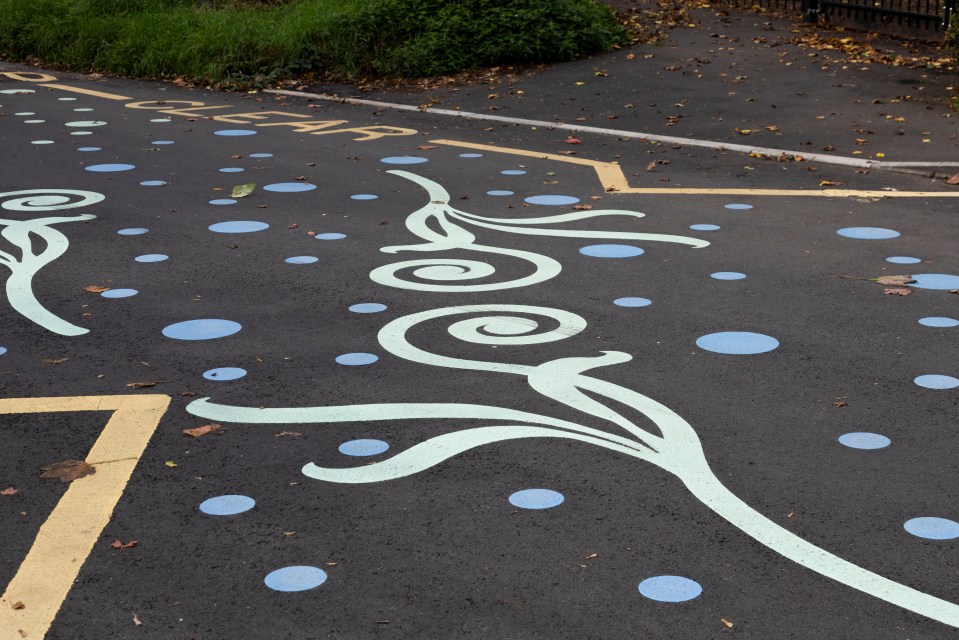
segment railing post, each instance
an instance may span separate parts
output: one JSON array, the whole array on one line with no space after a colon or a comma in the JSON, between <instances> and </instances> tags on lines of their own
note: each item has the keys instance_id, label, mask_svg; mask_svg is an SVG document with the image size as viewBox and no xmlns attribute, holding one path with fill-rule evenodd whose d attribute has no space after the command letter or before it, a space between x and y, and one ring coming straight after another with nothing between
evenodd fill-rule
<instances>
[{"instance_id":1,"label":"railing post","mask_svg":"<svg viewBox=\"0 0 959 640\"><path fill-rule=\"evenodd\" d=\"M943 24L942 22L943 31L947 31L949 28L953 14L956 8L956 0L945 0L943 11Z\"/></svg>"},{"instance_id":2,"label":"railing post","mask_svg":"<svg viewBox=\"0 0 959 640\"><path fill-rule=\"evenodd\" d=\"M802 0L802 6L803 18L805 22L814 23L818 21L819 9L819 0ZM955 0L946 0L946 1L954 4Z\"/></svg>"}]
</instances>

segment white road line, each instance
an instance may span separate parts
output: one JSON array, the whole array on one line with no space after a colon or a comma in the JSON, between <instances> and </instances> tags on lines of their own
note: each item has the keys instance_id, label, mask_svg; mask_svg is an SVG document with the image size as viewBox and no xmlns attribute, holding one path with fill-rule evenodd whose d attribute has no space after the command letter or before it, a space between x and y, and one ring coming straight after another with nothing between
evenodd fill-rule
<instances>
[{"instance_id":1,"label":"white road line","mask_svg":"<svg viewBox=\"0 0 959 640\"><path fill-rule=\"evenodd\" d=\"M353 105L358 105L490 121L612 136L704 148L720 151L731 151L749 155L756 154L777 158L783 155L800 156L807 161L863 169L873 169L922 174L936 173L936 169L959 168L959 162L890 162L833 155L746 145L631 131L510 117L464 111L433 108L356 98L349 98L297 91L279 90L266 90L267 93L329 101Z\"/></svg>"}]
</instances>

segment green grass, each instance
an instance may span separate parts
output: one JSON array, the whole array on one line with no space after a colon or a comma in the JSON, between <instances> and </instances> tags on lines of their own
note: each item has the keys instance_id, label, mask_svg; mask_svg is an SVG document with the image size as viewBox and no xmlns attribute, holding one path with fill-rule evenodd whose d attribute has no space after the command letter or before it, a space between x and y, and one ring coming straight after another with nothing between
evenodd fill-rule
<instances>
[{"instance_id":1,"label":"green grass","mask_svg":"<svg viewBox=\"0 0 959 640\"><path fill-rule=\"evenodd\" d=\"M144 77L180 77L213 82L271 81L305 72L322 72L338 78L434 76L494 65L567 61L629 42L627 33L607 8L591 0L464 0L453 2L441 0L219 0L206 6L192 0L0 0L0 56L14 60L34 59L71 69Z\"/></svg>"}]
</instances>

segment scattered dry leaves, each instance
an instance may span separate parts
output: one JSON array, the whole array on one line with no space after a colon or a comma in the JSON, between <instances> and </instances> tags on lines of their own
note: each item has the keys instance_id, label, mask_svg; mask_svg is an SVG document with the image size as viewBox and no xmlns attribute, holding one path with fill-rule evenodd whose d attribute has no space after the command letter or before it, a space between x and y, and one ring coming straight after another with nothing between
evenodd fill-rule
<instances>
[{"instance_id":1,"label":"scattered dry leaves","mask_svg":"<svg viewBox=\"0 0 959 640\"><path fill-rule=\"evenodd\" d=\"M42 472L40 477L46 479L57 479L64 483L68 483L83 477L94 474L96 470L93 466L84 461L78 460L67 460L47 465L41 468Z\"/></svg>"},{"instance_id":2,"label":"scattered dry leaves","mask_svg":"<svg viewBox=\"0 0 959 640\"><path fill-rule=\"evenodd\" d=\"M912 291L911 289L903 288L888 288L884 290L884 294L889 295L893 295L904 296L911 295Z\"/></svg>"}]
</instances>

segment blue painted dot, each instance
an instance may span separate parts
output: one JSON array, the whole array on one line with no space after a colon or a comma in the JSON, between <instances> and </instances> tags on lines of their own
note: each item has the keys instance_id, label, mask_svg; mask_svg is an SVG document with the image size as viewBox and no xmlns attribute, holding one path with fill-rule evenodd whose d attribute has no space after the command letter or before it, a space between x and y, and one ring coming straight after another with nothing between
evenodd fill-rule
<instances>
[{"instance_id":1,"label":"blue painted dot","mask_svg":"<svg viewBox=\"0 0 959 640\"><path fill-rule=\"evenodd\" d=\"M117 231L117 234L127 236L146 234L149 230L145 228L125 228Z\"/></svg>"},{"instance_id":2,"label":"blue painted dot","mask_svg":"<svg viewBox=\"0 0 959 640\"><path fill-rule=\"evenodd\" d=\"M746 279L747 275L739 272L716 272L711 274L711 278L719 280L737 280Z\"/></svg>"},{"instance_id":3,"label":"blue painted dot","mask_svg":"<svg viewBox=\"0 0 959 640\"><path fill-rule=\"evenodd\" d=\"M890 229L874 227L850 227L837 230L837 234L841 236L855 239L874 240L889 239L899 237L900 232Z\"/></svg>"},{"instance_id":4,"label":"blue painted dot","mask_svg":"<svg viewBox=\"0 0 959 640\"><path fill-rule=\"evenodd\" d=\"M477 153L462 153L464 154L459 154L459 157L464 158L476 158L483 157L483 154Z\"/></svg>"},{"instance_id":5,"label":"blue painted dot","mask_svg":"<svg viewBox=\"0 0 959 640\"><path fill-rule=\"evenodd\" d=\"M294 256L286 259L285 258L285 262L291 264L312 264L318 262L319 258L315 256Z\"/></svg>"},{"instance_id":6,"label":"blue painted dot","mask_svg":"<svg viewBox=\"0 0 959 640\"><path fill-rule=\"evenodd\" d=\"M629 245L613 244L586 245L578 250L581 254L592 257L607 258L626 258L638 256L643 254L644 250L638 247Z\"/></svg>"},{"instance_id":7,"label":"blue painted dot","mask_svg":"<svg viewBox=\"0 0 959 640\"><path fill-rule=\"evenodd\" d=\"M225 198L215 199L209 201L209 204L220 206L228 205L232 205L237 203L237 199Z\"/></svg>"},{"instance_id":8,"label":"blue painted dot","mask_svg":"<svg viewBox=\"0 0 959 640\"><path fill-rule=\"evenodd\" d=\"M102 149L99 147L94 147L90 146L92 147L81 147L77 149L78 151L85 152L90 152L99 151Z\"/></svg>"},{"instance_id":9,"label":"blue painted dot","mask_svg":"<svg viewBox=\"0 0 959 640\"><path fill-rule=\"evenodd\" d=\"M0 355L7 353L7 348L4 347L0 347Z\"/></svg>"},{"instance_id":10,"label":"blue painted dot","mask_svg":"<svg viewBox=\"0 0 959 640\"><path fill-rule=\"evenodd\" d=\"M910 277L916 281L908 286L925 289L940 290L948 290L959 289L959 276L948 274L914 274Z\"/></svg>"},{"instance_id":11,"label":"blue painted dot","mask_svg":"<svg viewBox=\"0 0 959 640\"><path fill-rule=\"evenodd\" d=\"M151 141L151 144L156 145L170 145L175 144L175 141L169 140L154 140L156 141Z\"/></svg>"},{"instance_id":12,"label":"blue painted dot","mask_svg":"<svg viewBox=\"0 0 959 640\"><path fill-rule=\"evenodd\" d=\"M389 444L383 441L374 439L358 439L342 443L338 448L339 452L345 455L362 457L379 455L385 452L389 449Z\"/></svg>"},{"instance_id":13,"label":"blue painted dot","mask_svg":"<svg viewBox=\"0 0 959 640\"><path fill-rule=\"evenodd\" d=\"M134 296L138 294L137 289L121 288L116 289L111 289L100 293L101 297L113 299L125 298Z\"/></svg>"},{"instance_id":14,"label":"blue painted dot","mask_svg":"<svg viewBox=\"0 0 959 640\"><path fill-rule=\"evenodd\" d=\"M239 495L222 495L205 500L199 506L200 511L209 515L222 516L235 515L251 510L255 505L255 500L247 496Z\"/></svg>"},{"instance_id":15,"label":"blue painted dot","mask_svg":"<svg viewBox=\"0 0 959 640\"><path fill-rule=\"evenodd\" d=\"M898 264L913 264L920 263L921 259L916 257L900 256L893 256L886 258L886 261L891 263Z\"/></svg>"},{"instance_id":16,"label":"blue painted dot","mask_svg":"<svg viewBox=\"0 0 959 640\"><path fill-rule=\"evenodd\" d=\"M349 307L349 311L356 313L376 313L384 311L388 308L386 305L379 303L358 303Z\"/></svg>"},{"instance_id":17,"label":"blue painted dot","mask_svg":"<svg viewBox=\"0 0 959 640\"><path fill-rule=\"evenodd\" d=\"M623 307L643 307L651 305L652 301L646 298L638 297L622 297L614 300L614 304Z\"/></svg>"},{"instance_id":18,"label":"blue painted dot","mask_svg":"<svg viewBox=\"0 0 959 640\"><path fill-rule=\"evenodd\" d=\"M850 432L839 437L839 442L848 447L858 449L869 450L885 448L891 444L891 440L887 437L880 434L865 432Z\"/></svg>"},{"instance_id":19,"label":"blue painted dot","mask_svg":"<svg viewBox=\"0 0 959 640\"><path fill-rule=\"evenodd\" d=\"M544 489L528 489L515 492L509 498L510 503L519 508L539 510L552 508L558 506L564 502L564 498L563 494L552 490Z\"/></svg>"},{"instance_id":20,"label":"blue painted dot","mask_svg":"<svg viewBox=\"0 0 959 640\"><path fill-rule=\"evenodd\" d=\"M240 331L242 327L239 323L227 320L217 319L198 319L175 323L167 326L162 331L163 335L169 338L181 340L206 340L222 338L232 335Z\"/></svg>"},{"instance_id":21,"label":"blue painted dot","mask_svg":"<svg viewBox=\"0 0 959 640\"><path fill-rule=\"evenodd\" d=\"M303 591L315 588L323 584L327 579L327 573L320 568L309 566L289 566L274 571L268 574L264 580L265 585L271 589L283 592L294 592Z\"/></svg>"},{"instance_id":22,"label":"blue painted dot","mask_svg":"<svg viewBox=\"0 0 959 640\"><path fill-rule=\"evenodd\" d=\"M140 184L142 186L152 187L163 186L167 184L167 181L157 180L149 180L147 181L141 181Z\"/></svg>"},{"instance_id":23,"label":"blue painted dot","mask_svg":"<svg viewBox=\"0 0 959 640\"><path fill-rule=\"evenodd\" d=\"M959 326L959 319L944 317L923 317L918 322L922 325L932 327L952 327Z\"/></svg>"},{"instance_id":24,"label":"blue painted dot","mask_svg":"<svg viewBox=\"0 0 959 640\"><path fill-rule=\"evenodd\" d=\"M310 191L318 188L314 184L303 182L289 182L287 183L279 183L269 184L263 187L264 190L272 192L292 193Z\"/></svg>"},{"instance_id":25,"label":"blue painted dot","mask_svg":"<svg viewBox=\"0 0 959 640\"><path fill-rule=\"evenodd\" d=\"M233 137L246 136L256 135L257 131L253 130L233 129L229 129L225 130L219 130L214 132L214 135L221 136L229 136Z\"/></svg>"},{"instance_id":26,"label":"blue painted dot","mask_svg":"<svg viewBox=\"0 0 959 640\"><path fill-rule=\"evenodd\" d=\"M273 154L269 153L254 153L249 155L249 157L254 158L269 158L273 157Z\"/></svg>"},{"instance_id":27,"label":"blue painted dot","mask_svg":"<svg viewBox=\"0 0 959 640\"><path fill-rule=\"evenodd\" d=\"M510 175L512 176L525 175L527 172L523 170L504 170L500 172L503 175Z\"/></svg>"},{"instance_id":28,"label":"blue painted dot","mask_svg":"<svg viewBox=\"0 0 959 640\"><path fill-rule=\"evenodd\" d=\"M388 164L405 165L428 163L428 158L413 156L397 156L382 158L381 162Z\"/></svg>"},{"instance_id":29,"label":"blue painted dot","mask_svg":"<svg viewBox=\"0 0 959 640\"><path fill-rule=\"evenodd\" d=\"M504 190L491 190L487 192L487 195L496 196L509 196L514 194L514 191Z\"/></svg>"},{"instance_id":30,"label":"blue painted dot","mask_svg":"<svg viewBox=\"0 0 959 640\"><path fill-rule=\"evenodd\" d=\"M959 387L959 379L951 376L934 374L917 376L914 380L915 384L928 389L943 390Z\"/></svg>"},{"instance_id":31,"label":"blue painted dot","mask_svg":"<svg viewBox=\"0 0 959 640\"><path fill-rule=\"evenodd\" d=\"M349 353L340 355L335 358L336 362L342 365L355 366L369 365L375 362L379 359L375 354L358 352L359 353Z\"/></svg>"},{"instance_id":32,"label":"blue painted dot","mask_svg":"<svg viewBox=\"0 0 959 640\"><path fill-rule=\"evenodd\" d=\"M135 168L135 165L118 163L111 164L100 164L85 166L85 170L92 172L119 172L131 170Z\"/></svg>"},{"instance_id":33,"label":"blue painted dot","mask_svg":"<svg viewBox=\"0 0 959 640\"><path fill-rule=\"evenodd\" d=\"M347 238L346 234L340 233L321 233L313 237L318 240L337 240Z\"/></svg>"},{"instance_id":34,"label":"blue painted dot","mask_svg":"<svg viewBox=\"0 0 959 640\"><path fill-rule=\"evenodd\" d=\"M711 352L736 355L747 355L764 353L776 349L780 344L778 340L763 334L748 332L719 332L702 336L695 341L698 347Z\"/></svg>"},{"instance_id":35,"label":"blue painted dot","mask_svg":"<svg viewBox=\"0 0 959 640\"><path fill-rule=\"evenodd\" d=\"M669 575L662 575L645 579L638 586L638 591L644 596L654 601L673 603L685 602L697 598L702 592L702 587L698 582L681 576Z\"/></svg>"},{"instance_id":36,"label":"blue painted dot","mask_svg":"<svg viewBox=\"0 0 959 640\"><path fill-rule=\"evenodd\" d=\"M161 262L169 259L169 256L164 254L146 254L135 257L135 261L141 263L150 263Z\"/></svg>"},{"instance_id":37,"label":"blue painted dot","mask_svg":"<svg viewBox=\"0 0 959 640\"><path fill-rule=\"evenodd\" d=\"M235 173L244 172L245 170L244 168L236 167L225 167L220 169L217 171L224 173Z\"/></svg>"},{"instance_id":38,"label":"blue painted dot","mask_svg":"<svg viewBox=\"0 0 959 640\"><path fill-rule=\"evenodd\" d=\"M711 224L695 224L688 227L692 230L703 231L715 231L721 228L719 225Z\"/></svg>"},{"instance_id":39,"label":"blue painted dot","mask_svg":"<svg viewBox=\"0 0 959 640\"><path fill-rule=\"evenodd\" d=\"M579 198L562 195L538 195L525 198L524 201L530 204L540 205L557 206L574 204L580 202Z\"/></svg>"},{"instance_id":40,"label":"blue painted dot","mask_svg":"<svg viewBox=\"0 0 959 640\"><path fill-rule=\"evenodd\" d=\"M215 381L230 381L242 378L247 375L247 371L245 369L236 367L221 367L208 370L202 374L205 379Z\"/></svg>"},{"instance_id":41,"label":"blue painted dot","mask_svg":"<svg viewBox=\"0 0 959 640\"><path fill-rule=\"evenodd\" d=\"M378 196L373 194L356 194L351 196L351 199L364 201L367 200L373 200L378 198Z\"/></svg>"},{"instance_id":42,"label":"blue painted dot","mask_svg":"<svg viewBox=\"0 0 959 640\"><path fill-rule=\"evenodd\" d=\"M907 532L915 536L928 539L941 540L954 539L959 537L959 523L948 519L936 517L917 517L909 520L904 523L904 527Z\"/></svg>"},{"instance_id":43,"label":"blue painted dot","mask_svg":"<svg viewBox=\"0 0 959 640\"><path fill-rule=\"evenodd\" d=\"M753 205L736 203L725 204L724 206L726 209L735 210L749 210L753 208Z\"/></svg>"},{"instance_id":44,"label":"blue painted dot","mask_svg":"<svg viewBox=\"0 0 959 640\"><path fill-rule=\"evenodd\" d=\"M257 221L228 221L213 224L208 227L209 230L218 233L248 233L261 231L269 228L269 224Z\"/></svg>"}]
</instances>

